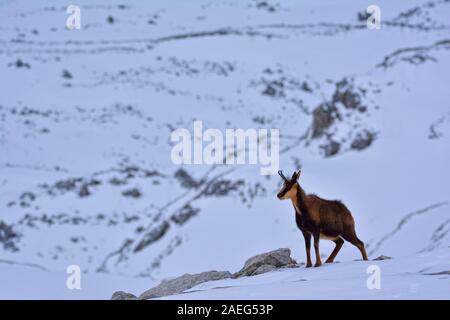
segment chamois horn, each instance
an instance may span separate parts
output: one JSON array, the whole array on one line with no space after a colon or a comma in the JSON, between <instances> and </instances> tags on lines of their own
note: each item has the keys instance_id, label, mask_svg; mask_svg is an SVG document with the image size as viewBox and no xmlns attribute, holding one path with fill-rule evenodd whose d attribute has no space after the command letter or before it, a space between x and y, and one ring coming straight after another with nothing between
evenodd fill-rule
<instances>
[{"instance_id":1,"label":"chamois horn","mask_svg":"<svg viewBox=\"0 0 450 320\"><path fill-rule=\"evenodd\" d=\"M282 170L279 170L278 173L283 179L284 181L288 181L288 179L283 175Z\"/></svg>"}]
</instances>

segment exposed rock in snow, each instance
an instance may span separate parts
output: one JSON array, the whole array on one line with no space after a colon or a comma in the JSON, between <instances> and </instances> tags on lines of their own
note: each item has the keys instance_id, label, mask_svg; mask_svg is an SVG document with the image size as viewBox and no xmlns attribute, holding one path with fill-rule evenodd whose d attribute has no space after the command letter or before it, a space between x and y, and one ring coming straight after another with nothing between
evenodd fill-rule
<instances>
[{"instance_id":1,"label":"exposed rock in snow","mask_svg":"<svg viewBox=\"0 0 450 320\"><path fill-rule=\"evenodd\" d=\"M388 260L393 258L388 256L382 255L378 256L377 258L373 259L375 261Z\"/></svg>"},{"instance_id":2,"label":"exposed rock in snow","mask_svg":"<svg viewBox=\"0 0 450 320\"><path fill-rule=\"evenodd\" d=\"M227 271L209 271L196 274L185 274L176 278L162 281L159 285L146 291L139 296L139 299L148 299L160 297L182 293L187 290L205 282L233 278L237 278L245 276L254 276L276 270L282 268L296 267L297 263L291 257L291 252L289 248L282 248L257 255L252 257L246 261L244 267L239 271L233 274ZM113 298L128 297L121 291L114 293Z\"/></svg>"},{"instance_id":3,"label":"exposed rock in snow","mask_svg":"<svg viewBox=\"0 0 450 320\"><path fill-rule=\"evenodd\" d=\"M351 144L351 148L357 150L361 150L365 149L371 145L374 140L376 136L377 135L373 132L366 130L362 132L357 134L355 138L352 142Z\"/></svg>"},{"instance_id":4,"label":"exposed rock in snow","mask_svg":"<svg viewBox=\"0 0 450 320\"><path fill-rule=\"evenodd\" d=\"M185 169L181 168L175 172L174 177L177 179L181 186L187 189L196 189L200 187L205 181L203 180L197 180L190 175Z\"/></svg>"},{"instance_id":5,"label":"exposed rock in snow","mask_svg":"<svg viewBox=\"0 0 450 320\"><path fill-rule=\"evenodd\" d=\"M198 212L201 210L197 208L193 208L190 203L188 203L172 215L171 220L177 224L179 225L183 225L185 223L191 218L198 214Z\"/></svg>"},{"instance_id":6,"label":"exposed rock in snow","mask_svg":"<svg viewBox=\"0 0 450 320\"><path fill-rule=\"evenodd\" d=\"M7 224L2 221L0 221L0 244L2 244L4 249L14 251L18 250L15 243L19 236L13 229L12 226L11 226Z\"/></svg>"},{"instance_id":7,"label":"exposed rock in snow","mask_svg":"<svg viewBox=\"0 0 450 320\"><path fill-rule=\"evenodd\" d=\"M320 137L325 134L327 129L332 125L335 119L339 117L339 115L335 106L330 104L325 103L318 106L313 112L312 138L316 138Z\"/></svg>"},{"instance_id":8,"label":"exposed rock in snow","mask_svg":"<svg viewBox=\"0 0 450 320\"><path fill-rule=\"evenodd\" d=\"M148 299L171 295L181 293L184 291L204 282L229 278L231 277L231 273L227 271L209 271L196 274L185 274L182 276L175 278L176 279L165 280L155 287L146 291L139 296L139 299Z\"/></svg>"},{"instance_id":9,"label":"exposed rock in snow","mask_svg":"<svg viewBox=\"0 0 450 320\"><path fill-rule=\"evenodd\" d=\"M137 300L137 297L134 295L133 294L121 291L116 291L118 292L114 292L111 298L111 300Z\"/></svg>"},{"instance_id":10,"label":"exposed rock in snow","mask_svg":"<svg viewBox=\"0 0 450 320\"><path fill-rule=\"evenodd\" d=\"M278 268L273 265L267 264L265 264L260 266L251 274L253 275L257 275L265 273L276 270Z\"/></svg>"},{"instance_id":11,"label":"exposed rock in snow","mask_svg":"<svg viewBox=\"0 0 450 320\"><path fill-rule=\"evenodd\" d=\"M326 144L324 144L320 146L323 151L324 157L330 157L335 155L339 153L341 146L342 145L338 142L331 140Z\"/></svg>"},{"instance_id":12,"label":"exposed rock in snow","mask_svg":"<svg viewBox=\"0 0 450 320\"><path fill-rule=\"evenodd\" d=\"M142 250L149 245L154 242L158 240L166 233L170 226L170 224L166 221L165 221L149 231L134 249L134 253Z\"/></svg>"},{"instance_id":13,"label":"exposed rock in snow","mask_svg":"<svg viewBox=\"0 0 450 320\"><path fill-rule=\"evenodd\" d=\"M442 271L427 273L422 273L425 275L433 275L431 276L436 275L434 276L444 275L444 276L446 275L450 275L450 270L446 270Z\"/></svg>"},{"instance_id":14,"label":"exposed rock in snow","mask_svg":"<svg viewBox=\"0 0 450 320\"><path fill-rule=\"evenodd\" d=\"M267 272L283 267L292 267L297 265L296 261L291 258L291 250L288 248L281 248L276 250L265 253L260 254L250 258L246 261L244 267L239 271L233 274L233 278L236 278L244 276L250 276L259 274Z\"/></svg>"},{"instance_id":15,"label":"exposed rock in snow","mask_svg":"<svg viewBox=\"0 0 450 320\"><path fill-rule=\"evenodd\" d=\"M142 194L139 189L135 188L131 188L133 189L126 190L122 192L122 195L126 197L136 198L140 198L142 195Z\"/></svg>"}]
</instances>

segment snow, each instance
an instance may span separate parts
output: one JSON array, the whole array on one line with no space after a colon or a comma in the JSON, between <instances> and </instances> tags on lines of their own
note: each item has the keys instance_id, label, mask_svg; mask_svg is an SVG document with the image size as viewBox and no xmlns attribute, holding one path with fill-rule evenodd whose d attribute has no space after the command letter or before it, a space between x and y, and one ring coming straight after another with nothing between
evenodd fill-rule
<instances>
[{"instance_id":1,"label":"snow","mask_svg":"<svg viewBox=\"0 0 450 320\"><path fill-rule=\"evenodd\" d=\"M224 280L212 281L198 285L183 294L166 297L163 299L233 299L237 297L241 299L448 299L450 279L449 275L430 275L425 273L436 273L450 270L450 249L446 248L431 254L412 255L404 258L379 261L350 261L332 264L327 264L319 268L298 268L271 272L261 275L233 280ZM378 266L380 271L380 288L369 289L367 283L369 276L368 267L373 265Z\"/></svg>"},{"instance_id":2,"label":"snow","mask_svg":"<svg viewBox=\"0 0 450 320\"><path fill-rule=\"evenodd\" d=\"M113 292L123 290L142 292L156 284L152 280L143 278L122 277L117 275L97 274L81 274L80 289L68 289L66 282L69 275L65 271L55 272L28 266L6 263L0 259L0 272L1 294L0 298L4 300L17 299L45 299L67 300L90 299L99 300L110 299Z\"/></svg>"},{"instance_id":3,"label":"snow","mask_svg":"<svg viewBox=\"0 0 450 320\"><path fill-rule=\"evenodd\" d=\"M238 270L249 256L286 246L300 263L306 260L302 237L295 225L292 204L275 199L281 181L277 175L266 177L259 175L259 165L222 166L192 165L182 166L195 181L214 181L214 177L234 183L244 181L237 191L221 196L202 197L202 188L185 188L175 174L181 168L171 162L170 132L177 127L193 131L193 120L202 120L205 128L280 128L280 167L287 175L302 166L301 183L305 190L327 199L341 199L354 214L358 236L365 242L370 258L385 254L395 259L377 262L385 276L382 290L367 290L365 284L367 263L352 261L359 258L358 250L346 242L337 259L342 262L317 269L291 269L247 279L224 281L227 288L211 290L215 284L204 284L201 291L188 293L191 298L325 298L329 297L350 298L449 298L448 277L421 275L423 269L445 270L450 242L450 176L449 163L450 109L450 61L448 45L434 45L449 38L449 1L377 1L382 11L382 30L369 30L356 17L368 5L362 1L266 1L276 7L274 13L257 7L257 1L150 1L121 5L121 1L80 1L82 30L65 30L66 9L59 1L0 1L0 222L10 226L18 236L11 238L15 251L5 245L0 228L0 298L81 298L108 299L116 289L138 294L167 277L209 270ZM351 79L354 92L359 92L367 112L348 110L340 103L343 119L329 127L329 134L342 145L338 155L324 158L322 146L328 138L311 139L312 111L324 102L331 102L338 82ZM80 265L85 280L82 291L65 289L67 265ZM377 134L370 147L360 151L351 149L351 142L364 129ZM167 224L166 233L142 250L135 250L148 233ZM171 217L188 204L199 212L183 224L174 223ZM261 93L274 81L284 81L279 95L269 96ZM333 249L333 242L321 241L321 253L326 256ZM54 186L70 179L78 179L73 188L63 189ZM233 34L192 36L224 29L237 31ZM79 191L83 183L89 183L90 195L81 198ZM135 198L122 195L131 189L138 189L143 196ZM305 80L313 92L300 89ZM19 59L31 68L15 66ZM65 69L73 76L69 79L62 76ZM409 17L401 14L418 7ZM108 15L114 17L114 24L106 22ZM388 56L389 66L381 66Z\"/></svg>"},{"instance_id":4,"label":"snow","mask_svg":"<svg viewBox=\"0 0 450 320\"><path fill-rule=\"evenodd\" d=\"M339 261L332 264L325 264L319 268L294 268L275 271L255 276L206 282L189 289L185 293L161 298L168 299L208 300L213 299L329 299L448 299L450 292L450 247L435 251L379 261ZM69 290L66 286L67 273L61 272L51 272L33 267L20 265L10 265L3 262L0 266L0 280L2 284L2 299L109 299L112 292L121 290L138 295L156 283L147 279L123 277L101 274L81 274L81 290ZM368 268L375 265L380 269L380 289L368 289L367 282L370 276Z\"/></svg>"}]
</instances>

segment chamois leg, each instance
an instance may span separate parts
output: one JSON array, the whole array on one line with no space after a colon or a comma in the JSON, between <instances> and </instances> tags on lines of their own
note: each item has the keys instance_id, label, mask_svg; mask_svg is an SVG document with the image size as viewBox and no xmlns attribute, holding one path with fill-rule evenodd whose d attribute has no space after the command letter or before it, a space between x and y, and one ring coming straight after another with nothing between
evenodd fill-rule
<instances>
[{"instance_id":1,"label":"chamois leg","mask_svg":"<svg viewBox=\"0 0 450 320\"><path fill-rule=\"evenodd\" d=\"M349 234L343 235L344 239L349 242L355 246L360 250L363 260L368 260L368 259L364 244L356 235L355 231L353 229Z\"/></svg>"},{"instance_id":2,"label":"chamois leg","mask_svg":"<svg viewBox=\"0 0 450 320\"><path fill-rule=\"evenodd\" d=\"M357 242L356 246L357 246L360 251L362 255L363 260L367 261L368 259L364 244L360 239L356 238Z\"/></svg>"},{"instance_id":3,"label":"chamois leg","mask_svg":"<svg viewBox=\"0 0 450 320\"><path fill-rule=\"evenodd\" d=\"M322 265L321 259L320 256L319 248L320 236L320 232L316 232L318 233L314 233L313 237L314 239L314 247L315 251L316 259L315 267L318 267Z\"/></svg>"},{"instance_id":4,"label":"chamois leg","mask_svg":"<svg viewBox=\"0 0 450 320\"><path fill-rule=\"evenodd\" d=\"M307 258L306 268L312 267L311 257L310 253L311 243L311 234L307 232L303 231L302 232L304 237L305 243L306 252Z\"/></svg>"},{"instance_id":5,"label":"chamois leg","mask_svg":"<svg viewBox=\"0 0 450 320\"><path fill-rule=\"evenodd\" d=\"M344 243L344 240L343 240L339 237L335 240L334 241L336 245L333 251L328 258L325 263L332 263L340 250Z\"/></svg>"}]
</instances>

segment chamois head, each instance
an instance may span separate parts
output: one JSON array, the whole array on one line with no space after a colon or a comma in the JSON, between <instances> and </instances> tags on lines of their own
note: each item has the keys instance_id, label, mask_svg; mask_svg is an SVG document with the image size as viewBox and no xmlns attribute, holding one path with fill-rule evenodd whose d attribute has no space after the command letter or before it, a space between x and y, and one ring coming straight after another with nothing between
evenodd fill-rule
<instances>
[{"instance_id":1,"label":"chamois head","mask_svg":"<svg viewBox=\"0 0 450 320\"><path fill-rule=\"evenodd\" d=\"M291 178L292 179L287 179L283 174L281 170L278 173L284 181L283 185L277 196L280 200L288 199L294 197L296 193L297 189L296 187L301 171L301 170L294 172Z\"/></svg>"}]
</instances>

